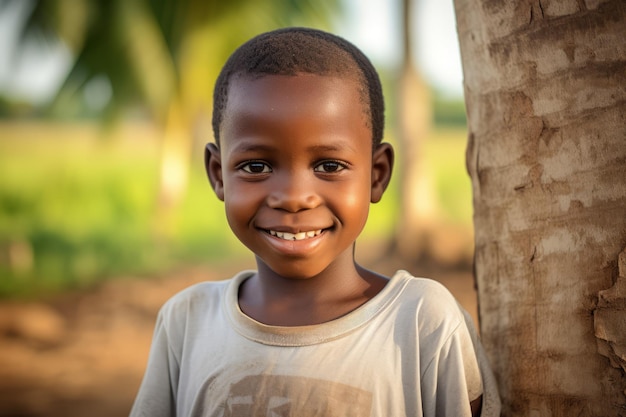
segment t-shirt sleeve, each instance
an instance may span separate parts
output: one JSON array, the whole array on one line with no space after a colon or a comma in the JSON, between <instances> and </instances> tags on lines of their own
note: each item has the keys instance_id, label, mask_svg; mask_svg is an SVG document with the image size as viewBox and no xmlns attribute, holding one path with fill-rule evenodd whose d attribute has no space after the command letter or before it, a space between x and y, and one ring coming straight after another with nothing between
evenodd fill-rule
<instances>
[{"instance_id":1,"label":"t-shirt sleeve","mask_svg":"<svg viewBox=\"0 0 626 417\"><path fill-rule=\"evenodd\" d=\"M159 313L156 324L148 362L144 377L129 417L147 416L152 417L168 417L176 415L176 398L179 370L179 362L171 348L166 325L168 320L164 308Z\"/></svg>"},{"instance_id":2,"label":"t-shirt sleeve","mask_svg":"<svg viewBox=\"0 0 626 417\"><path fill-rule=\"evenodd\" d=\"M447 416L453 417L466 416L471 416L470 402L482 395L482 385L479 367L476 356L468 330L464 322L460 322L449 337L442 344L422 374L422 395L424 416L440 417Z\"/></svg>"},{"instance_id":3,"label":"t-shirt sleeve","mask_svg":"<svg viewBox=\"0 0 626 417\"><path fill-rule=\"evenodd\" d=\"M460 307L464 315L465 320L473 345L476 355L480 372L482 387L482 404L481 417L499 417L501 413L501 402L496 381L484 348L480 340L479 336L472 319L467 311Z\"/></svg>"},{"instance_id":4,"label":"t-shirt sleeve","mask_svg":"<svg viewBox=\"0 0 626 417\"><path fill-rule=\"evenodd\" d=\"M458 417L471 416L470 402L478 398L483 392L483 387L479 363L467 320L464 311L450 292L442 284L427 280L419 280L420 291L422 295L418 310L420 362L420 385L423 417Z\"/></svg>"}]
</instances>

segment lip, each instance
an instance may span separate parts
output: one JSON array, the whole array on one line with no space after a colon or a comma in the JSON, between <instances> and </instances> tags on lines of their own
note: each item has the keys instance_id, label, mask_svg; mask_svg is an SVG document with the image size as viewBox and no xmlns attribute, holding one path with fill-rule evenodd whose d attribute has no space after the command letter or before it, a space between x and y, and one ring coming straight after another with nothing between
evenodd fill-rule
<instances>
[{"instance_id":1,"label":"lip","mask_svg":"<svg viewBox=\"0 0 626 417\"><path fill-rule=\"evenodd\" d=\"M312 251L320 245L323 239L327 236L328 228L324 229L302 229L302 231L291 229L293 231L282 231L275 229L260 229L263 236L275 251L285 255L299 257L310 255ZM305 233L313 231L314 235L299 239L285 239L284 234L295 236L301 233ZM283 234L283 237L279 237L278 234Z\"/></svg>"}]
</instances>

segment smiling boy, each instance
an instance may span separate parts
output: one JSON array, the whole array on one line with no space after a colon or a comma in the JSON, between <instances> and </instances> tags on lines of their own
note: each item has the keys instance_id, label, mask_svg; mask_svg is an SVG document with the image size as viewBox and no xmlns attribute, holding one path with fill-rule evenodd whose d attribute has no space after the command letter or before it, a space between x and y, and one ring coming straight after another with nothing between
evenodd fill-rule
<instances>
[{"instance_id":1,"label":"smiling boy","mask_svg":"<svg viewBox=\"0 0 626 417\"><path fill-rule=\"evenodd\" d=\"M483 379L491 377L480 347L467 324L466 316L449 292L434 281L415 278L401 270L390 279L360 266L354 260L354 245L366 222L370 203L379 202L389 182L393 164L393 148L382 140L384 106L380 80L368 59L353 45L333 35L312 29L288 28L259 35L240 47L227 61L215 85L213 125L216 143L207 145L205 163L209 180L218 198L224 201L227 220L236 237L256 255L257 271L244 271L227 281L201 283L174 296L160 311L146 374L131 414L135 416L461 416L480 415L498 415L497 395Z\"/></svg>"}]
</instances>

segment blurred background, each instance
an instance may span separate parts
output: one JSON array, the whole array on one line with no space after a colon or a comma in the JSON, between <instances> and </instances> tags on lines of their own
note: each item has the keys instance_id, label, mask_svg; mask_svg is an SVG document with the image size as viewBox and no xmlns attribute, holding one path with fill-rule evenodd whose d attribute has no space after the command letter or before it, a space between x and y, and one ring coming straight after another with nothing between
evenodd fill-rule
<instances>
[{"instance_id":1,"label":"blurred background","mask_svg":"<svg viewBox=\"0 0 626 417\"><path fill-rule=\"evenodd\" d=\"M226 223L222 203L214 196L204 175L203 146L213 138L210 126L212 86L222 64L236 47L257 33L285 26L310 26L334 32L356 44L369 56L381 75L386 99L386 140L393 143L399 155L392 185L382 202L372 206L370 220L358 245L357 256L365 265L390 275L398 268L443 281L475 317L475 296L471 274L473 246L471 188L464 161L466 131L461 68L452 0L230 0L0 0L0 416L127 415L144 369L156 312L162 303L180 289L200 280L228 278L240 269L254 267L252 256L234 239Z\"/></svg>"}]
</instances>

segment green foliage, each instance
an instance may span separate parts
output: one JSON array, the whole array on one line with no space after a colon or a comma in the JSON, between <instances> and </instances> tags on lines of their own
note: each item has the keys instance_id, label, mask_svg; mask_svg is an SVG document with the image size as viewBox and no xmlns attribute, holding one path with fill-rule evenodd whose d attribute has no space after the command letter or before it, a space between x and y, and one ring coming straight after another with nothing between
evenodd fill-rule
<instances>
[{"instance_id":1,"label":"green foliage","mask_svg":"<svg viewBox=\"0 0 626 417\"><path fill-rule=\"evenodd\" d=\"M186 263L205 263L231 256L235 258L248 253L232 235L226 222L222 203L214 196L204 173L201 148L194 150L189 186L184 200L175 220L176 231L166 242L153 234L153 222L158 184L159 160L158 135L136 128L118 132L115 138L102 141L95 126L46 125L29 126L0 125L0 297L33 295L93 285L102 280L117 276L154 274ZM463 129L435 131L425 146L426 163L432 169L442 220L467 225L471 223L471 189L464 165L465 134ZM363 239L389 238L396 213L397 189L394 181L382 202L373 206Z\"/></svg>"},{"instance_id":2,"label":"green foliage","mask_svg":"<svg viewBox=\"0 0 626 417\"><path fill-rule=\"evenodd\" d=\"M200 165L193 172L188 199L180 213L180 229L169 242L160 241L152 235L159 169L158 142L153 139L140 138L102 141L94 128L55 128L49 125L44 127L12 130L0 127L0 269L0 296L28 294L82 287L114 275L155 272L183 262L221 256L229 248L218 241L227 240L219 205L211 195Z\"/></svg>"},{"instance_id":3,"label":"green foliage","mask_svg":"<svg viewBox=\"0 0 626 417\"><path fill-rule=\"evenodd\" d=\"M104 138L94 126L64 125L17 126L0 124L0 297L37 294L92 285L103 279L130 274L152 274L184 263L209 261L244 252L226 225L222 204L214 197L203 172L202 150L196 150L184 201L172 214L175 231L167 236L155 235L155 216L159 186L161 134L132 131ZM327 28L330 15L339 8L340 1L282 0L272 2L196 0L184 1L130 0L126 1L88 0L35 1L28 27L46 35L58 36L75 52L76 62L49 112L53 117L114 119L118 111L132 109L134 116L149 117L156 125L165 126L171 97L177 95L188 120L209 109L213 81L222 63L235 47L253 35L279 26L298 25ZM463 161L465 112L462 102L451 102L436 96L434 102L435 125L459 126L455 131L437 132L424 145L426 164L432 167L442 220L468 224L471 218L471 193ZM387 238L393 231L398 191L394 181L382 202L372 207L364 239ZM0 100L0 115L14 117L24 110L20 105ZM111 95L104 108L88 105L89 91L102 98ZM393 111L394 100L388 100Z\"/></svg>"},{"instance_id":4,"label":"green foliage","mask_svg":"<svg viewBox=\"0 0 626 417\"><path fill-rule=\"evenodd\" d=\"M140 106L156 122L164 124L168 106L173 98L182 99L191 114L210 103L211 89L189 89L184 86L198 84L201 78L214 79L221 65L236 46L258 33L281 26L298 25L328 28L331 14L339 9L338 0L275 0L271 1L233 0L228 1L214 0L35 0L29 8L24 31L19 40L24 45L35 40L61 41L74 53L74 61L70 71L49 109L54 117L97 118L104 122L117 121L125 111ZM92 96L99 95L98 106L85 97L91 89ZM98 83L106 85L106 92L98 91Z\"/></svg>"}]
</instances>

